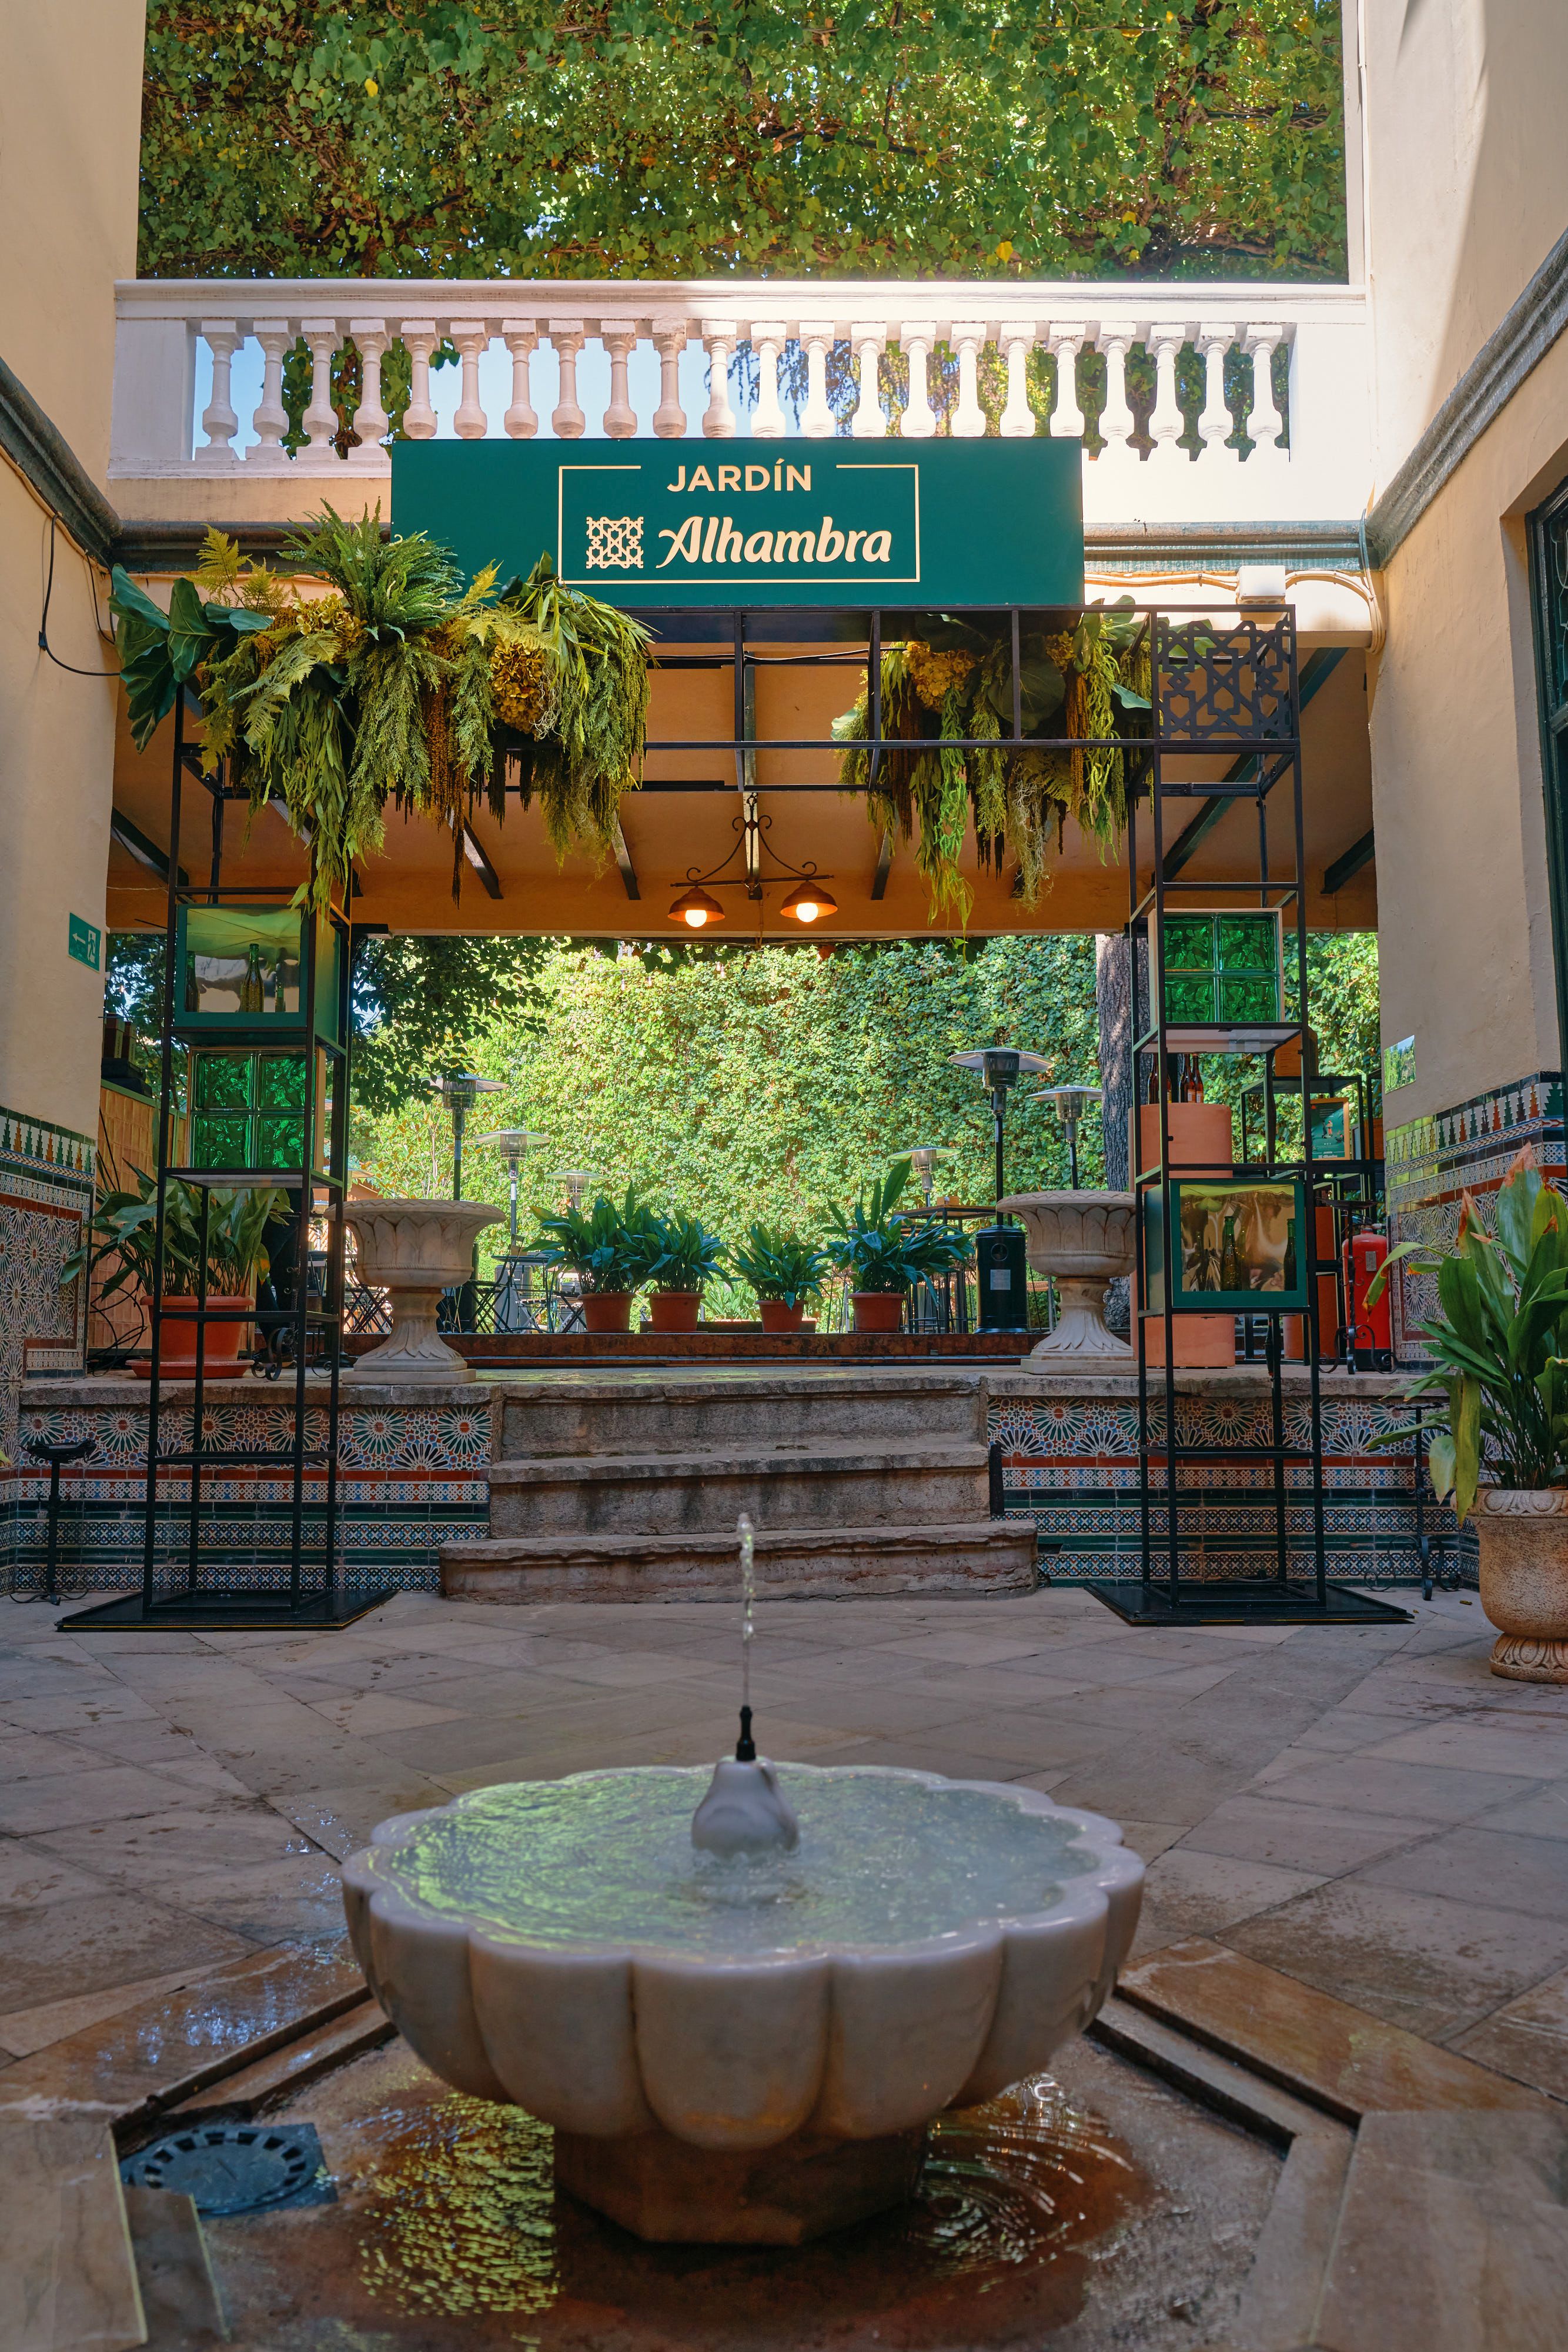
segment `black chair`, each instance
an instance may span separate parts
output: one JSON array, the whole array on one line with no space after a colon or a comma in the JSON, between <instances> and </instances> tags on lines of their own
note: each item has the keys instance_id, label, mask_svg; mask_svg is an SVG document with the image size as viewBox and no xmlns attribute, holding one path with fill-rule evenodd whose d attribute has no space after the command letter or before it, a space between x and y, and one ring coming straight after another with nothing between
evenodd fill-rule
<instances>
[{"instance_id":1,"label":"black chair","mask_svg":"<svg viewBox=\"0 0 1568 2352\"><path fill-rule=\"evenodd\" d=\"M18 1595L13 1592L12 1598L26 1601L41 1599L52 1603L59 1600L57 1582L58 1512L60 1500L60 1472L63 1465L83 1459L94 1450L96 1441L90 1437L65 1443L37 1440L25 1440L25 1451L38 1462L49 1464L50 1483L47 1516L46 1584L44 1592Z\"/></svg>"}]
</instances>

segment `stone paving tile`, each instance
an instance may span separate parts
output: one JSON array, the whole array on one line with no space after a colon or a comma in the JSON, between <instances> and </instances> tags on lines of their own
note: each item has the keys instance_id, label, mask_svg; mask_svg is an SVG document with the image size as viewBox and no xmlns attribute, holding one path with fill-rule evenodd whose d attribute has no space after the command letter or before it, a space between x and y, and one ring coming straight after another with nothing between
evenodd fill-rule
<instances>
[{"instance_id":1,"label":"stone paving tile","mask_svg":"<svg viewBox=\"0 0 1568 2352\"><path fill-rule=\"evenodd\" d=\"M184 1909L147 1900L145 1896L100 1889L90 1896L12 1911L4 1927L5 2000L18 2009L95 1992L131 1979L239 1957L255 1948L243 1936L194 1918Z\"/></svg>"},{"instance_id":2,"label":"stone paving tile","mask_svg":"<svg viewBox=\"0 0 1568 2352\"><path fill-rule=\"evenodd\" d=\"M1419 1764L1457 1765L1471 1769L1521 1775L1538 1780L1568 1775L1568 1725L1544 1722L1499 1727L1493 1723L1460 1718L1396 1735L1366 1751L1371 1756Z\"/></svg>"},{"instance_id":3,"label":"stone paving tile","mask_svg":"<svg viewBox=\"0 0 1568 2352\"><path fill-rule=\"evenodd\" d=\"M1296 1746L1302 1750L1349 1753L1370 1748L1408 1727L1407 1718L1391 1712L1372 1713L1342 1706L1299 1733Z\"/></svg>"},{"instance_id":4,"label":"stone paving tile","mask_svg":"<svg viewBox=\"0 0 1568 2352\"><path fill-rule=\"evenodd\" d=\"M311 1852L310 1843L268 1804L254 1800L201 1810L186 1808L158 1812L131 1821L93 1822L28 1841L34 1847L108 1881L152 1894L177 1894L183 1903L206 1878L239 1866L267 1863Z\"/></svg>"},{"instance_id":5,"label":"stone paving tile","mask_svg":"<svg viewBox=\"0 0 1568 2352\"><path fill-rule=\"evenodd\" d=\"M0 1911L39 1907L57 1902L77 1900L102 1888L105 1881L52 1851L37 1839L0 1836ZM4 1969L0 1964L0 2000L5 2000Z\"/></svg>"},{"instance_id":6,"label":"stone paving tile","mask_svg":"<svg viewBox=\"0 0 1568 2352\"><path fill-rule=\"evenodd\" d=\"M1502 1832L1490 1819L1482 1824L1446 1832L1402 1853L1375 1861L1361 1874L1363 1884L1407 1889L1527 1914L1536 1917L1568 1922L1568 1859L1560 1842Z\"/></svg>"},{"instance_id":7,"label":"stone paving tile","mask_svg":"<svg viewBox=\"0 0 1568 2352\"><path fill-rule=\"evenodd\" d=\"M79 1823L123 1819L167 1811L177 1787L156 1771L135 1767L101 1766L77 1775L52 1775L43 1780L16 1783L0 1790L0 1830L21 1835L67 1829Z\"/></svg>"},{"instance_id":8,"label":"stone paving tile","mask_svg":"<svg viewBox=\"0 0 1568 2352\"><path fill-rule=\"evenodd\" d=\"M1357 1876L1329 1881L1272 1912L1227 1930L1224 1941L1259 1960L1431 2040L1447 2040L1568 1961L1568 1924L1378 1885Z\"/></svg>"},{"instance_id":9,"label":"stone paving tile","mask_svg":"<svg viewBox=\"0 0 1568 2352\"><path fill-rule=\"evenodd\" d=\"M1452 2046L1475 2061L1568 2101L1568 1969L1538 1984L1456 2040Z\"/></svg>"},{"instance_id":10,"label":"stone paving tile","mask_svg":"<svg viewBox=\"0 0 1568 2352\"><path fill-rule=\"evenodd\" d=\"M342 1889L336 1859L319 1852L281 1861L211 1874L181 1889L182 1906L210 1927L237 1934L256 1944L288 1941L315 1942L336 1940L343 1932Z\"/></svg>"},{"instance_id":11,"label":"stone paving tile","mask_svg":"<svg viewBox=\"0 0 1568 2352\"><path fill-rule=\"evenodd\" d=\"M1380 1856L1434 1834L1435 1825L1430 1821L1387 1819L1301 1802L1279 1803L1270 1795L1247 1791L1222 1801L1197 1825L1183 1832L1185 1846L1197 1851L1301 1869L1327 1878L1358 1869Z\"/></svg>"},{"instance_id":12,"label":"stone paving tile","mask_svg":"<svg viewBox=\"0 0 1568 2352\"><path fill-rule=\"evenodd\" d=\"M1491 1809L1485 1816L1487 1828L1539 1837L1568 1838L1568 1779L1561 1779L1537 1788L1531 1793Z\"/></svg>"},{"instance_id":13,"label":"stone paving tile","mask_svg":"<svg viewBox=\"0 0 1568 2352\"><path fill-rule=\"evenodd\" d=\"M31 1699L11 1699L0 1706L0 1722L10 1727L50 1734L68 1734L106 1723L136 1721L151 1725L158 1722L158 1710L127 1686L108 1679L73 1693L62 1691Z\"/></svg>"},{"instance_id":14,"label":"stone paving tile","mask_svg":"<svg viewBox=\"0 0 1568 2352\"><path fill-rule=\"evenodd\" d=\"M63 1771L80 1769L85 1761L83 1747L72 1741L24 1731L0 1734L0 1784L45 1777Z\"/></svg>"},{"instance_id":15,"label":"stone paving tile","mask_svg":"<svg viewBox=\"0 0 1568 2352\"><path fill-rule=\"evenodd\" d=\"M1144 1907L1134 1956L1188 1936L1217 1934L1238 1922L1274 1909L1323 1882L1311 1874L1197 1851L1183 1843L1168 1847L1152 1862L1145 1882Z\"/></svg>"},{"instance_id":16,"label":"stone paving tile","mask_svg":"<svg viewBox=\"0 0 1568 2352\"><path fill-rule=\"evenodd\" d=\"M1523 1777L1467 1769L1454 1764L1427 1768L1397 1760L1358 1756L1323 1763L1313 1759L1268 1780L1270 1798L1284 1802L1301 1801L1397 1818L1408 1816L1437 1822L1461 1820L1530 1791L1531 1781Z\"/></svg>"},{"instance_id":17,"label":"stone paving tile","mask_svg":"<svg viewBox=\"0 0 1568 2352\"><path fill-rule=\"evenodd\" d=\"M424 1724L454 1719L459 1711L380 1691L361 1695L345 1695L330 1699L307 1702L338 1730L358 1736L371 1736L409 1728Z\"/></svg>"}]
</instances>

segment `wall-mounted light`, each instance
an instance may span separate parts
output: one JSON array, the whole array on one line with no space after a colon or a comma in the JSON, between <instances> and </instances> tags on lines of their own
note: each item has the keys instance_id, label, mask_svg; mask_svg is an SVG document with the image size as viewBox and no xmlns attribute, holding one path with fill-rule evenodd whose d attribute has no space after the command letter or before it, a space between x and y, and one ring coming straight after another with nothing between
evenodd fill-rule
<instances>
[{"instance_id":1,"label":"wall-mounted light","mask_svg":"<svg viewBox=\"0 0 1568 2352\"><path fill-rule=\"evenodd\" d=\"M680 919L695 930L699 930L710 923L725 919L725 909L717 900L695 883L672 902L669 911L672 919Z\"/></svg>"},{"instance_id":2,"label":"wall-mounted light","mask_svg":"<svg viewBox=\"0 0 1568 2352\"><path fill-rule=\"evenodd\" d=\"M804 924L810 924L821 918L837 913L837 903L823 884L814 880L802 883L786 897L780 907L780 913L795 918Z\"/></svg>"}]
</instances>

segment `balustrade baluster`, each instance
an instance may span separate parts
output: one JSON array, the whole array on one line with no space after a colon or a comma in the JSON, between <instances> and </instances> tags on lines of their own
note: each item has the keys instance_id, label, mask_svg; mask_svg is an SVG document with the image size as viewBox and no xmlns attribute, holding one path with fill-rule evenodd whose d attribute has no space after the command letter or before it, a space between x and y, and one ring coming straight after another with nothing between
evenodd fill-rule
<instances>
[{"instance_id":1,"label":"balustrade baluster","mask_svg":"<svg viewBox=\"0 0 1568 2352\"><path fill-rule=\"evenodd\" d=\"M1101 458L1124 459L1137 457L1130 443L1135 421L1126 396L1126 359L1137 331L1130 322L1102 321L1098 342L1106 362L1105 403L1099 421L1099 432L1105 446Z\"/></svg>"},{"instance_id":2,"label":"balustrade baluster","mask_svg":"<svg viewBox=\"0 0 1568 2352\"><path fill-rule=\"evenodd\" d=\"M331 402L331 364L338 344L337 321L331 319L305 318L300 329L313 360L311 397L301 422L306 439L295 461L312 471L326 471L340 463L334 442L340 425Z\"/></svg>"},{"instance_id":3,"label":"balustrade baluster","mask_svg":"<svg viewBox=\"0 0 1568 2352\"><path fill-rule=\"evenodd\" d=\"M399 331L411 362L411 388L402 427L405 437L414 440L434 437L438 425L430 399L430 360L438 338L435 321L430 319L402 320Z\"/></svg>"},{"instance_id":4,"label":"balustrade baluster","mask_svg":"<svg viewBox=\"0 0 1568 2352\"><path fill-rule=\"evenodd\" d=\"M461 364L461 399L454 420L456 436L465 439L478 439L487 436L487 417L479 398L479 362L490 341L488 325L466 320L452 320L448 326L448 338L459 352Z\"/></svg>"},{"instance_id":5,"label":"balustrade baluster","mask_svg":"<svg viewBox=\"0 0 1568 2352\"><path fill-rule=\"evenodd\" d=\"M600 320L600 340L609 357L611 379L611 398L602 418L604 432L611 438L627 438L635 436L637 419L629 399L628 371L629 356L640 338L635 321Z\"/></svg>"},{"instance_id":6,"label":"balustrade baluster","mask_svg":"<svg viewBox=\"0 0 1568 2352\"><path fill-rule=\"evenodd\" d=\"M1148 330L1146 341L1155 359L1156 374L1156 398L1149 422L1149 431L1155 446L1151 457L1165 453L1174 457L1186 421L1176 395L1176 360L1188 337L1186 321L1155 322Z\"/></svg>"},{"instance_id":7,"label":"balustrade baluster","mask_svg":"<svg viewBox=\"0 0 1568 2352\"><path fill-rule=\"evenodd\" d=\"M350 462L382 464L386 455L382 445L392 427L384 404L382 366L390 339L385 320L378 318L350 318L349 330L361 361L361 400L352 422L361 446L350 453Z\"/></svg>"},{"instance_id":8,"label":"balustrade baluster","mask_svg":"<svg viewBox=\"0 0 1568 2352\"><path fill-rule=\"evenodd\" d=\"M949 337L958 357L959 395L950 427L955 437L984 437L987 421L977 394L977 352L987 341L985 322L953 322Z\"/></svg>"},{"instance_id":9,"label":"balustrade baluster","mask_svg":"<svg viewBox=\"0 0 1568 2352\"><path fill-rule=\"evenodd\" d=\"M549 338L559 362L559 394L550 421L557 437L575 439L583 436L587 418L578 401L576 379L577 361L587 337L581 319L550 319L548 322Z\"/></svg>"},{"instance_id":10,"label":"balustrade baluster","mask_svg":"<svg viewBox=\"0 0 1568 2352\"><path fill-rule=\"evenodd\" d=\"M852 437L884 437L887 430L880 399L878 379L879 357L885 345L886 332L882 325L870 322L852 323L849 339L859 362L859 398L852 420Z\"/></svg>"},{"instance_id":11,"label":"balustrade baluster","mask_svg":"<svg viewBox=\"0 0 1568 2352\"><path fill-rule=\"evenodd\" d=\"M757 401L752 418L752 436L758 438L782 438L785 433L785 421L779 400L778 373L779 353L789 335L784 321L751 321L748 333L758 360L758 383Z\"/></svg>"},{"instance_id":12,"label":"balustrade baluster","mask_svg":"<svg viewBox=\"0 0 1568 2352\"><path fill-rule=\"evenodd\" d=\"M1225 362L1229 349L1238 336L1234 323L1207 322L1200 326L1197 341L1204 362L1206 395L1197 427L1205 455L1240 457L1239 451L1226 451L1225 446L1234 428L1234 420L1225 399Z\"/></svg>"},{"instance_id":13,"label":"balustrade baluster","mask_svg":"<svg viewBox=\"0 0 1568 2352\"><path fill-rule=\"evenodd\" d=\"M1008 395L998 428L1003 437L1030 437L1036 434L1036 421L1029 401L1028 358L1036 340L1035 321L1009 320L1003 321L997 339L1007 362Z\"/></svg>"},{"instance_id":14,"label":"balustrade baluster","mask_svg":"<svg viewBox=\"0 0 1568 2352\"><path fill-rule=\"evenodd\" d=\"M1257 457L1273 458L1283 455L1279 444L1284 423L1275 403L1272 382L1272 359L1275 349L1284 338L1284 329L1276 323L1248 325L1243 345L1253 360L1253 402L1246 430L1256 446L1253 455Z\"/></svg>"},{"instance_id":15,"label":"balustrade baluster","mask_svg":"<svg viewBox=\"0 0 1568 2352\"><path fill-rule=\"evenodd\" d=\"M653 420L656 436L669 440L685 436L686 419L679 397L679 360L687 340L687 323L685 318L663 315L653 320L653 340L659 355L661 373L661 397Z\"/></svg>"},{"instance_id":16,"label":"balustrade baluster","mask_svg":"<svg viewBox=\"0 0 1568 2352\"><path fill-rule=\"evenodd\" d=\"M282 399L282 376L285 355L294 341L293 322L282 318L261 317L254 320L253 328L265 357L263 393L252 420L259 440L247 453L247 460L276 465L283 460L282 437L289 421Z\"/></svg>"},{"instance_id":17,"label":"balustrade baluster","mask_svg":"<svg viewBox=\"0 0 1568 2352\"><path fill-rule=\"evenodd\" d=\"M704 319L699 329L709 360L709 403L702 421L705 437L729 438L736 435L737 420L728 396L728 371L739 331L737 320Z\"/></svg>"},{"instance_id":18,"label":"balustrade baluster","mask_svg":"<svg viewBox=\"0 0 1568 2352\"><path fill-rule=\"evenodd\" d=\"M538 419L530 403L530 359L538 341L534 320L507 318L502 320L502 340L512 360L512 398L503 418L504 427L508 437L529 439L537 433Z\"/></svg>"},{"instance_id":19,"label":"balustrade baluster","mask_svg":"<svg viewBox=\"0 0 1568 2352\"><path fill-rule=\"evenodd\" d=\"M831 437L836 430L836 421L827 400L826 377L827 355L834 338L834 321L831 317L813 315L801 318L798 331L807 356L808 396L800 425L804 436L814 438Z\"/></svg>"},{"instance_id":20,"label":"balustrade baluster","mask_svg":"<svg viewBox=\"0 0 1568 2352\"><path fill-rule=\"evenodd\" d=\"M934 437L936 427L927 388L926 367L936 337L935 321L904 321L900 328L900 342L909 362L909 390L907 405L899 423L902 437Z\"/></svg>"},{"instance_id":21,"label":"balustrade baluster","mask_svg":"<svg viewBox=\"0 0 1568 2352\"><path fill-rule=\"evenodd\" d=\"M239 423L231 401L231 368L234 352L242 340L237 320L203 320L200 331L212 354L212 392L200 423L207 437L205 445L195 451L194 463L204 469L226 469L239 462L232 443Z\"/></svg>"},{"instance_id":22,"label":"balustrade baluster","mask_svg":"<svg viewBox=\"0 0 1568 2352\"><path fill-rule=\"evenodd\" d=\"M1054 437L1083 439L1087 425L1079 399L1077 383L1077 359L1089 332L1087 322L1074 322L1052 326L1048 331L1048 345L1056 361L1056 397L1048 429Z\"/></svg>"}]
</instances>

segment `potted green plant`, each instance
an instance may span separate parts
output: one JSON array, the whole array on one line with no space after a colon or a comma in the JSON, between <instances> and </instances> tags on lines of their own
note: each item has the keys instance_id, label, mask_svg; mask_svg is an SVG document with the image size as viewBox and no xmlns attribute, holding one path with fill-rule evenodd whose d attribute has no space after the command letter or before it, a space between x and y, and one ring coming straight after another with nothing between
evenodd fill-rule
<instances>
[{"instance_id":1,"label":"potted green plant","mask_svg":"<svg viewBox=\"0 0 1568 2352\"><path fill-rule=\"evenodd\" d=\"M650 1308L650 1326L655 1332L695 1331L698 1325L703 1284L725 1263L721 1239L707 1231L697 1218L678 1213L653 1218L659 1246L647 1276L653 1293Z\"/></svg>"},{"instance_id":2,"label":"potted green plant","mask_svg":"<svg viewBox=\"0 0 1568 2352\"><path fill-rule=\"evenodd\" d=\"M907 1156L899 1159L846 1211L830 1211L831 1232L825 1244L832 1261L850 1274L856 1332L894 1332L900 1328L904 1294L919 1280L937 1278L965 1261L969 1246L963 1235L908 1221L896 1208L910 1181L911 1162Z\"/></svg>"},{"instance_id":3,"label":"potted green plant","mask_svg":"<svg viewBox=\"0 0 1568 2352\"><path fill-rule=\"evenodd\" d=\"M633 1296L646 1283L662 1247L659 1223L652 1210L638 1199L632 1185L621 1204L601 1194L587 1209L572 1206L557 1215L540 1217L541 1254L545 1263L574 1271L582 1286L581 1304L585 1326L591 1333L628 1333Z\"/></svg>"},{"instance_id":4,"label":"potted green plant","mask_svg":"<svg viewBox=\"0 0 1568 2352\"><path fill-rule=\"evenodd\" d=\"M832 1262L826 1251L790 1230L753 1223L746 1243L733 1252L732 1267L756 1292L764 1332L778 1334L800 1330L808 1304L815 1303Z\"/></svg>"},{"instance_id":5,"label":"potted green plant","mask_svg":"<svg viewBox=\"0 0 1568 2352\"><path fill-rule=\"evenodd\" d=\"M256 1283L270 1270L265 1235L268 1223L288 1210L285 1194L277 1188L200 1188L174 1180L166 1186L161 1287L161 1372L167 1377L193 1377L196 1368L196 1323L181 1310L201 1293L203 1190L207 1195L206 1286L210 1301L254 1300ZM156 1280L157 1181L138 1169L134 1189L110 1192L99 1204L83 1244L61 1267L62 1285L111 1261L99 1295L105 1300L131 1286L151 1301ZM226 1316L205 1325L203 1356L204 1371L216 1376L235 1368L252 1324L241 1316Z\"/></svg>"},{"instance_id":6,"label":"potted green plant","mask_svg":"<svg viewBox=\"0 0 1568 2352\"><path fill-rule=\"evenodd\" d=\"M1376 1298L1396 1262L1409 1258L1437 1275L1439 1311L1420 1328L1435 1359L1433 1370L1414 1384L1413 1396L1437 1393L1446 1401L1427 1454L1434 1487L1478 1533L1481 1606L1499 1632L1490 1671L1507 1678L1568 1685L1568 1196L1542 1180L1529 1147L1515 1159L1496 1198L1496 1234L1486 1232L1472 1196L1464 1193L1454 1251L1438 1258L1416 1243L1391 1251L1368 1296ZM1382 1448L1410 1439L1413 1428L1374 1439Z\"/></svg>"}]
</instances>

